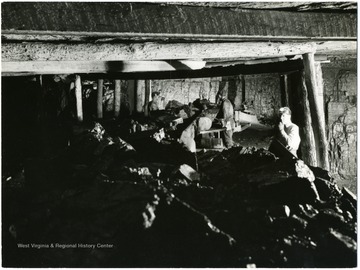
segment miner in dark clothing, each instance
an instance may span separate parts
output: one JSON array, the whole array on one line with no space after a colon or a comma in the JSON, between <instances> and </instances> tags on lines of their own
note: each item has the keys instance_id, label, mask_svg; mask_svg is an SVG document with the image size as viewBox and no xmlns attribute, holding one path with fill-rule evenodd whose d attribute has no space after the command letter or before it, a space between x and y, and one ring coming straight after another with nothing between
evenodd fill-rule
<instances>
[{"instance_id":1,"label":"miner in dark clothing","mask_svg":"<svg viewBox=\"0 0 360 270\"><path fill-rule=\"evenodd\" d=\"M216 102L220 108L219 112L216 119L220 119L222 122L222 126L226 128L226 130L222 132L222 137L224 144L226 148L231 148L234 144L232 136L233 136L233 130L235 125L234 116L234 109L232 104L229 99L226 98L221 91L217 94Z\"/></svg>"}]
</instances>

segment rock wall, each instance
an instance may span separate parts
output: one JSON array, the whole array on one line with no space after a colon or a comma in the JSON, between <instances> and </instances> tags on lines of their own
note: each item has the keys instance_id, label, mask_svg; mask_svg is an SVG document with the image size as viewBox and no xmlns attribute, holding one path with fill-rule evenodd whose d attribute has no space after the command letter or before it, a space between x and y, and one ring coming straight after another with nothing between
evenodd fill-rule
<instances>
[{"instance_id":1,"label":"rock wall","mask_svg":"<svg viewBox=\"0 0 360 270\"><path fill-rule=\"evenodd\" d=\"M241 76L233 76L231 77L220 77L208 78L190 79L168 80L154 80L152 86L152 91L159 91L164 98L166 102L172 100L176 100L184 104L187 104L199 98L203 98L207 99L211 102L215 102L216 95L221 88L224 92L233 103L236 109L240 109L242 92Z\"/></svg>"},{"instance_id":2,"label":"rock wall","mask_svg":"<svg viewBox=\"0 0 360 270\"><path fill-rule=\"evenodd\" d=\"M278 74L263 74L261 75L249 75L245 76L245 99L248 104L252 104L253 109L259 118L269 119L273 119L278 109L282 106L281 101L280 78Z\"/></svg>"},{"instance_id":3,"label":"rock wall","mask_svg":"<svg viewBox=\"0 0 360 270\"><path fill-rule=\"evenodd\" d=\"M152 80L152 92L158 91L164 99L164 107L170 100L175 100L184 104L192 102L199 98L204 98L209 100L214 103L219 90L223 90L224 94L227 95L234 105L235 110L239 110L244 102L246 103L248 108L256 113L259 118L272 119L274 114L281 105L280 88L280 80L278 74L263 74L261 75L244 75L224 77L185 79ZM145 103L145 80L121 80L121 115L127 115L133 112L143 112ZM91 115L96 114L96 102L97 80L85 80L83 83L84 105L84 113ZM104 111L109 113L113 112L114 104L114 80L104 80L104 95L103 99ZM57 85L62 81L66 81L63 91L68 91L68 85L73 79L68 76L61 76L56 81ZM60 102L68 105L68 97L64 96L66 100ZM49 76L51 82L53 78ZM63 105L60 110L64 107Z\"/></svg>"},{"instance_id":4,"label":"rock wall","mask_svg":"<svg viewBox=\"0 0 360 270\"><path fill-rule=\"evenodd\" d=\"M164 98L166 103L170 100L176 100L182 103L187 104L198 98L205 98L209 100L214 103L216 95L219 89L222 89L229 99L233 102L235 110L239 110L242 103L246 102L248 108L252 110L260 117L268 119L272 119L274 114L281 105L280 79L278 74L264 74L260 75L243 75L218 78L182 79L184 80L154 80L152 84L152 91L159 91Z\"/></svg>"},{"instance_id":5,"label":"rock wall","mask_svg":"<svg viewBox=\"0 0 360 270\"><path fill-rule=\"evenodd\" d=\"M357 112L356 106L357 86L357 82L356 59L340 59L332 58L330 63L324 64L322 66L324 82L324 88L326 107L326 113L329 144L330 170L333 175L346 183L350 185L356 185L357 163Z\"/></svg>"},{"instance_id":6,"label":"rock wall","mask_svg":"<svg viewBox=\"0 0 360 270\"><path fill-rule=\"evenodd\" d=\"M176 100L184 104L187 104L199 98L205 98L211 101L211 102L215 102L215 98L218 91L221 78L217 77L213 78L186 79L170 80L152 80L152 92L156 91L160 92L160 95L165 98L165 105L171 100Z\"/></svg>"}]
</instances>

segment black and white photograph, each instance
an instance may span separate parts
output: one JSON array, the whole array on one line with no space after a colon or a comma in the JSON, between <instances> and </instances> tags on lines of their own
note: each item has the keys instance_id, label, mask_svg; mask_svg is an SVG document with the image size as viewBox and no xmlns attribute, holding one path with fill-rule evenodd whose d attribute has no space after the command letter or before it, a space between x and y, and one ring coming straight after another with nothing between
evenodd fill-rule
<instances>
[{"instance_id":1,"label":"black and white photograph","mask_svg":"<svg viewBox=\"0 0 360 270\"><path fill-rule=\"evenodd\" d=\"M4 268L357 268L357 31L357 1L93 1L2 1L1 6L1 226L1 263Z\"/></svg>"}]
</instances>

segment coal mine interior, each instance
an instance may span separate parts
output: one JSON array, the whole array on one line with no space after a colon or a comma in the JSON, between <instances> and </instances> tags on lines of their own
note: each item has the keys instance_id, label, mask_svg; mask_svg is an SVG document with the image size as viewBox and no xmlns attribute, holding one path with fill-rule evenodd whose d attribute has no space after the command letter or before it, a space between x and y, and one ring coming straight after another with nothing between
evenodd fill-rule
<instances>
[{"instance_id":1,"label":"coal mine interior","mask_svg":"<svg viewBox=\"0 0 360 270\"><path fill-rule=\"evenodd\" d=\"M192 104L204 104L206 100L199 100L189 105L173 101L161 110L152 110L147 117L142 113L131 113L130 101L122 99L119 117L114 117L114 98L103 99L104 113L102 119L98 118L96 107L98 79L83 81L83 122L77 121L75 100L70 86L74 76L4 77L2 81L2 170L3 265L11 267L248 267L350 267L356 266L357 208L356 196L346 187L340 188L327 171L318 167L307 166L302 159L278 158L268 150L273 134L274 119L261 118L260 129L247 128L234 134L234 146L230 148L210 149L197 146L197 152L190 151L177 140L205 112ZM114 81L104 79L105 97L111 92L114 97ZM216 108L207 103L207 114L213 115ZM122 85L128 85L129 81L122 81Z\"/></svg>"},{"instance_id":2,"label":"coal mine interior","mask_svg":"<svg viewBox=\"0 0 360 270\"><path fill-rule=\"evenodd\" d=\"M357 268L357 2L244 2L240 1L96 2L71 1L27 2L4 1L1 5L1 33L2 215L2 267L11 268Z\"/></svg>"}]
</instances>

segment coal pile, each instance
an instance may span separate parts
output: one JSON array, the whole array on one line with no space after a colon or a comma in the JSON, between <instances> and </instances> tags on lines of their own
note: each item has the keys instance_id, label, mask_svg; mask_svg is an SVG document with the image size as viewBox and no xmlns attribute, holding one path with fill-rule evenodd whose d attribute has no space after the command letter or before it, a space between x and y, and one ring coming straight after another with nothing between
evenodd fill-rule
<instances>
[{"instance_id":1,"label":"coal pile","mask_svg":"<svg viewBox=\"0 0 360 270\"><path fill-rule=\"evenodd\" d=\"M236 147L220 152L215 151L189 152L176 142L157 136L158 130L145 130L128 140L107 132L99 123L74 134L70 146L60 155L50 160L40 159L30 160L26 163L23 176L16 185L9 181L3 184L3 266L10 267L355 267L357 251L357 198L347 189L340 190L327 171L317 168L310 168L300 160L280 160L264 149Z\"/></svg>"}]
</instances>

